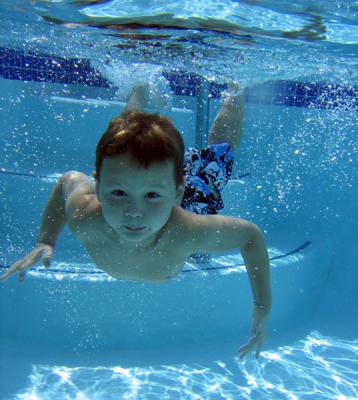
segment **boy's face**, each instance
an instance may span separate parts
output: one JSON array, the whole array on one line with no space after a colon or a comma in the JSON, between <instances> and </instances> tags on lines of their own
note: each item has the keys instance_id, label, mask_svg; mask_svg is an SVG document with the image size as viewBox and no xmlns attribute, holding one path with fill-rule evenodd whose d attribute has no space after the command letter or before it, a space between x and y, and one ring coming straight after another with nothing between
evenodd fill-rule
<instances>
[{"instance_id":1,"label":"boy's face","mask_svg":"<svg viewBox=\"0 0 358 400\"><path fill-rule=\"evenodd\" d=\"M100 181L96 181L96 190L98 199L101 204L102 213L106 221L122 239L133 244L148 243L156 239L158 233L168 220L175 205L180 205L185 185L176 186L174 178L174 167L172 161L167 161L154 163L145 168L132 158L129 153L118 155L104 158L101 166Z\"/></svg>"}]
</instances>

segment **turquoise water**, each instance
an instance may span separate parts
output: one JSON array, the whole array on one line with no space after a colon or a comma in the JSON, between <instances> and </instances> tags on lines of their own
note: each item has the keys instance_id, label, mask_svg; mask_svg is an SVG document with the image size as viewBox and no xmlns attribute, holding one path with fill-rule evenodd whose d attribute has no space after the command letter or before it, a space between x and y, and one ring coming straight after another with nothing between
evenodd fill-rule
<instances>
[{"instance_id":1,"label":"turquoise water","mask_svg":"<svg viewBox=\"0 0 358 400\"><path fill-rule=\"evenodd\" d=\"M274 305L267 331L267 341L260 360L238 361L236 350L247 338L250 322L251 294L239 253L216 255L207 263L187 262L178 279L158 286L114 281L97 269L81 247L66 230L61 238L51 270L35 267L21 286L15 278L0 285L1 336L0 399L87 399L323 399L357 399L357 262L356 237L358 216L357 201L357 78L358 6L353 1L222 1L218 2L106 1L2 1L0 7L0 101L2 158L0 165L1 242L0 247L1 271L31 248L36 238L41 212L53 184L62 173L73 168L91 175L95 145L108 120L122 109L133 83L150 82L153 94L164 99L161 111L173 119L188 146L196 143L196 134L212 121L221 103L218 93L232 80L247 88L243 140L236 154L234 175L224 192L225 213L253 220L264 230L271 260ZM199 86L213 88L200 93Z\"/></svg>"}]
</instances>

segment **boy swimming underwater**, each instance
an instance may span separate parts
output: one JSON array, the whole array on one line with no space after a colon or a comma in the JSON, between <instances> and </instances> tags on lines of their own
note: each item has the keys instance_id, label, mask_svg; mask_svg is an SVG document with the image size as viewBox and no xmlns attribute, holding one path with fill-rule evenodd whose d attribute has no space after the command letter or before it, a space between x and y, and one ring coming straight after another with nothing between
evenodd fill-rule
<instances>
[{"instance_id":1,"label":"boy swimming underwater","mask_svg":"<svg viewBox=\"0 0 358 400\"><path fill-rule=\"evenodd\" d=\"M265 326L271 306L270 270L268 256L262 233L257 226L245 220L214 214L223 207L220 193L230 176L232 164L232 153L230 149L238 144L241 134L242 112L242 100L238 97L228 97L214 122L209 141L210 146L200 151L191 149L184 155L184 144L181 136L168 118L141 112L145 97L142 87L136 87L123 114L112 120L97 145L95 179L94 183L84 174L74 171L67 172L59 179L52 192L42 218L38 240L34 249L22 259L14 263L0 278L4 280L19 271L20 280L24 280L26 270L37 261L42 261L46 267L50 264L58 238L66 223L77 240L81 241L98 267L114 278L134 281L159 282L174 278L181 270L186 259L195 252L216 252L240 249L247 269L254 299L253 316L250 339L240 350L240 358L253 350L259 355L264 337Z\"/></svg>"}]
</instances>

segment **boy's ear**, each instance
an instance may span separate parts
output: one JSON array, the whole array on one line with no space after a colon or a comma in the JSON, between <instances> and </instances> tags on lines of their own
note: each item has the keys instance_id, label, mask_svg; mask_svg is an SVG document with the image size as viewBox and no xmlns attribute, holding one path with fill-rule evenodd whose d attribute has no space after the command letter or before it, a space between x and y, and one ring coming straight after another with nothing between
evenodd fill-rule
<instances>
[{"instance_id":1,"label":"boy's ear","mask_svg":"<svg viewBox=\"0 0 358 400\"><path fill-rule=\"evenodd\" d=\"M95 180L95 192L98 199L99 185L99 181L98 181L96 172L94 171L92 174L92 175Z\"/></svg>"},{"instance_id":2,"label":"boy's ear","mask_svg":"<svg viewBox=\"0 0 358 400\"><path fill-rule=\"evenodd\" d=\"M181 205L185 190L186 184L186 180L184 176L183 178L183 182L177 186L177 192L176 201L176 205L180 206Z\"/></svg>"}]
</instances>

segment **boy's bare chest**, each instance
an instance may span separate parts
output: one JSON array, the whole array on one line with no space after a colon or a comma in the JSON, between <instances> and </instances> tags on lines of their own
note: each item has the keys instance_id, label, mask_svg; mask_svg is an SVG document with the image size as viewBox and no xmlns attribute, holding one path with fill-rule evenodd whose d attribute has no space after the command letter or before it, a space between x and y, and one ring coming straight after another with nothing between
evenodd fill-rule
<instances>
[{"instance_id":1,"label":"boy's bare chest","mask_svg":"<svg viewBox=\"0 0 358 400\"><path fill-rule=\"evenodd\" d=\"M161 281L170 279L176 276L182 268L185 261L190 254L186 254L186 249L183 245L183 236L174 229L169 229L161 237L157 244L149 249L138 248L138 249L121 244L116 241L109 235L104 233L106 231L101 219L99 223L89 223L86 221L73 221L69 226L72 232L83 244L86 248L89 254L98 267L110 275L118 279L142 281Z\"/></svg>"},{"instance_id":2,"label":"boy's bare chest","mask_svg":"<svg viewBox=\"0 0 358 400\"><path fill-rule=\"evenodd\" d=\"M164 251L152 251L145 253L141 251L126 251L108 246L104 248L94 245L90 246L86 246L89 253L96 265L110 275L118 279L122 279L144 281L159 281L171 279L179 273L185 261L185 258L175 257L170 250Z\"/></svg>"}]
</instances>

